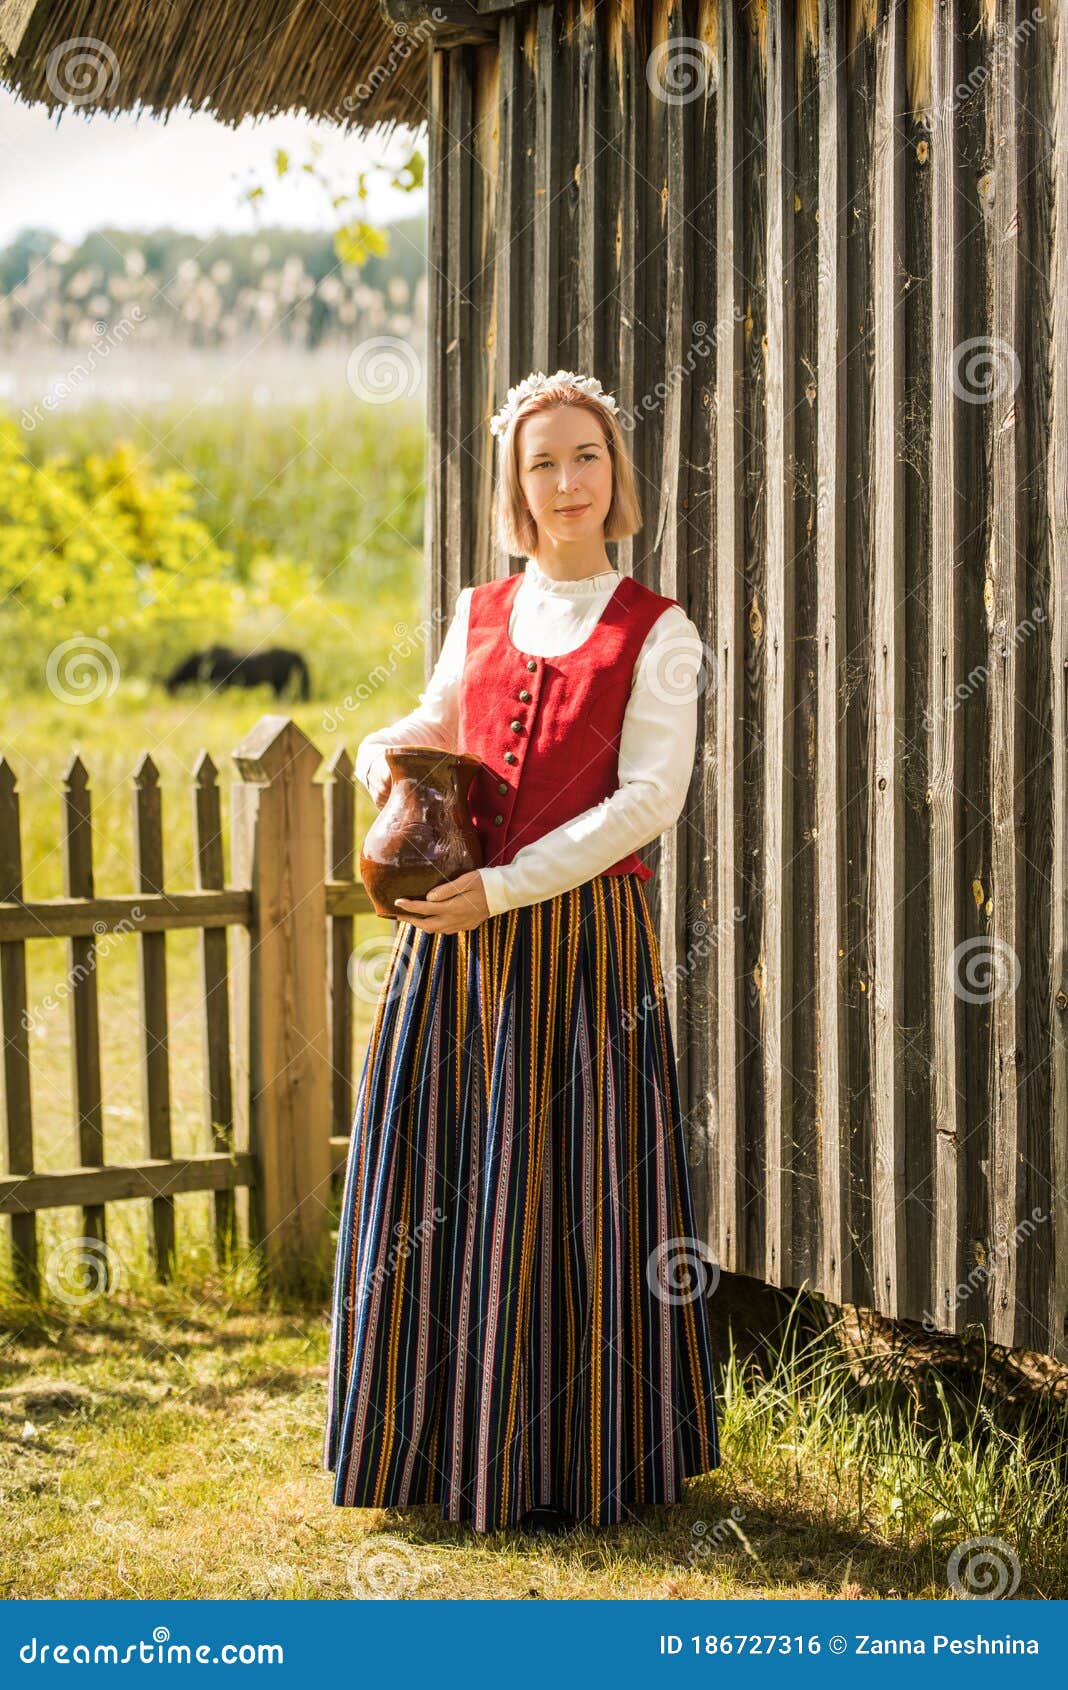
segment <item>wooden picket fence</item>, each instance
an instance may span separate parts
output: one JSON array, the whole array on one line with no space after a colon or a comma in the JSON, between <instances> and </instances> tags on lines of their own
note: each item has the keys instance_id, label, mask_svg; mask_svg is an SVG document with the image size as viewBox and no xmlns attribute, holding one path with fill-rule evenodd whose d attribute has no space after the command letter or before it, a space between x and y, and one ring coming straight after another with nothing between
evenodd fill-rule
<instances>
[{"instance_id":1,"label":"wooden picket fence","mask_svg":"<svg viewBox=\"0 0 1068 1690\"><path fill-rule=\"evenodd\" d=\"M6 1170L0 1177L0 1213L9 1216L16 1282L35 1296L41 1288L36 1215L43 1209L80 1205L84 1239L99 1244L106 1274L106 1205L134 1198L151 1199L150 1241L157 1277L171 1278L176 1247L176 1197L192 1191L213 1191L215 1250L222 1260L236 1245L235 1192L249 1188L249 1243L259 1245L271 1281L295 1284L322 1257L331 1181L345 1163L354 1104L352 992L349 981L354 917L373 908L355 873L353 762L343 747L333 756L324 783L314 779L323 756L292 719L270 714L262 718L233 753L237 771L231 801L231 882L225 883L217 770L207 751L200 752L193 776L196 888L176 891L164 886L162 797L155 764L146 754L135 771L136 892L99 897L94 886L92 814L88 772L77 755L68 766L63 800L65 896L43 900L24 900L17 776L9 762L0 758L0 1003L4 1042ZM26 943L66 937L77 1165L58 1172L35 1165ZM98 940L113 932L134 932L139 953L144 1154L136 1162L110 1162L104 1140L96 956ZM173 1154L167 1006L166 933L179 928L200 930L205 1149L188 1157ZM228 956L228 929L235 929L236 954Z\"/></svg>"}]
</instances>

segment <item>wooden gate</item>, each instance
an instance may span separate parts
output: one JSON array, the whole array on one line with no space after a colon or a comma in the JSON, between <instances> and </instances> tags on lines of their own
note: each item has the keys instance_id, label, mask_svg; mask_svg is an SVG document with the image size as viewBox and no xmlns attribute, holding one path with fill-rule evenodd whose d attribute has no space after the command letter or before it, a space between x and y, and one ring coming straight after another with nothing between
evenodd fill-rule
<instances>
[{"instance_id":1,"label":"wooden gate","mask_svg":"<svg viewBox=\"0 0 1068 1690\"><path fill-rule=\"evenodd\" d=\"M3 1026L7 1164L0 1178L0 1214L9 1215L16 1280L34 1294L41 1290L36 1215L41 1209L79 1205L83 1239L101 1246L99 1262L107 1285L106 1210L109 1202L151 1198L151 1246L157 1275L166 1280L174 1267L179 1194L213 1191L215 1248L221 1258L236 1245L234 1191L249 1187L250 1242L259 1247L276 1284L320 1284L329 1266L327 1224L331 1177L344 1164L353 1112L353 1018L349 974L354 916L373 907L353 875L355 806L351 758L341 747L331 761L325 786L314 779L322 756L293 720L264 716L237 749L231 811L232 880L225 884L217 772L206 751L194 769L196 888L169 891L164 883L162 799L154 763L145 755L136 769L134 794L138 889L130 895L97 895L94 884L89 773L76 755L67 771L62 811L66 896L36 901L23 899L17 773L0 759L0 1004ZM30 1075L33 1056L27 1001L25 946L58 935L69 941L69 968L64 985L70 1011L76 1151L72 1166L60 1172L35 1167ZM109 1161L104 1140L96 950L106 934L135 933L139 952L144 1155L133 1164ZM172 1153L167 1008L166 933L180 927L200 932L204 1069L204 1151L182 1158ZM227 958L230 929L236 937L236 956Z\"/></svg>"}]
</instances>

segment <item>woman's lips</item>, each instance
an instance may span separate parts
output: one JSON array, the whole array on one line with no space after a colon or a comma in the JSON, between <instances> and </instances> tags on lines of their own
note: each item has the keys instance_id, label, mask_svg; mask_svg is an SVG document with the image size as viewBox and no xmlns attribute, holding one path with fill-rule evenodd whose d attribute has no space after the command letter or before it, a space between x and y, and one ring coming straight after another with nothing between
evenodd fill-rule
<instances>
[{"instance_id":1,"label":"woman's lips","mask_svg":"<svg viewBox=\"0 0 1068 1690\"><path fill-rule=\"evenodd\" d=\"M570 515L581 514L584 510L588 508L588 505L581 505L572 507L565 507L558 509L557 514Z\"/></svg>"}]
</instances>

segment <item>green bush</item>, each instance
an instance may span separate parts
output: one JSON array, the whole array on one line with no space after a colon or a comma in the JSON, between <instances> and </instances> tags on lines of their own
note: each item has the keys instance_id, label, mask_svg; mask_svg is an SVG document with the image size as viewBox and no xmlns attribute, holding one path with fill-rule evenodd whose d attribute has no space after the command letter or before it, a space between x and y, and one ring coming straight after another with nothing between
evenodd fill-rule
<instances>
[{"instance_id":1,"label":"green bush","mask_svg":"<svg viewBox=\"0 0 1068 1690\"><path fill-rule=\"evenodd\" d=\"M95 450L91 442L108 439L103 420L83 439L84 418L71 428L78 450L28 451L15 421L0 415L0 630L5 656L0 685L10 695L47 688L72 702L98 693L113 678L143 694L192 649L219 641L248 651L278 644L299 648L309 663L315 700L350 691L396 623L411 619L419 604L420 552L411 537L411 509L398 527L396 505L421 500L420 449L404 424L386 440L368 425L348 432L325 454L311 454L269 502L267 456L284 463L285 419L271 418L266 441L217 416L201 419L201 433L183 443L205 475L155 463L147 448L126 439ZM361 466L358 486L335 466L342 447ZM240 544L232 545L235 511L250 506L257 521L241 525ZM423 664L418 653L407 666L409 687L419 683ZM316 560L297 553L300 540L325 547ZM208 495L208 461L216 451L214 482ZM391 501L392 520L379 501Z\"/></svg>"},{"instance_id":2,"label":"green bush","mask_svg":"<svg viewBox=\"0 0 1068 1690\"><path fill-rule=\"evenodd\" d=\"M151 472L126 443L76 459L61 453L36 466L25 457L17 425L0 417L0 628L5 650L4 681L10 687L44 685L49 677L49 661L67 641L100 640L113 653L120 672L146 674L157 664L172 662L206 624L225 637L238 611L229 556L191 511L190 478L180 471Z\"/></svg>"}]
</instances>

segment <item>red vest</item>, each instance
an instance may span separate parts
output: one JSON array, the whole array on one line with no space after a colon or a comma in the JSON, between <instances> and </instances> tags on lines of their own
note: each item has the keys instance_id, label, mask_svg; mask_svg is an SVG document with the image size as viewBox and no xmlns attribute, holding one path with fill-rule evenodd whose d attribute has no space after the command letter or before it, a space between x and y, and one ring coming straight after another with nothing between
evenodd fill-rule
<instances>
[{"instance_id":1,"label":"red vest","mask_svg":"<svg viewBox=\"0 0 1068 1690\"><path fill-rule=\"evenodd\" d=\"M470 787L469 811L483 847L486 867L507 864L520 849L618 790L618 752L637 657L653 624L674 601L622 574L593 632L572 652L544 658L516 649L507 628L523 572L475 586L471 594L465 663L460 688L459 719L460 750L479 756L484 765ZM610 874L636 873L644 882L653 872L633 851L604 871Z\"/></svg>"}]
</instances>

